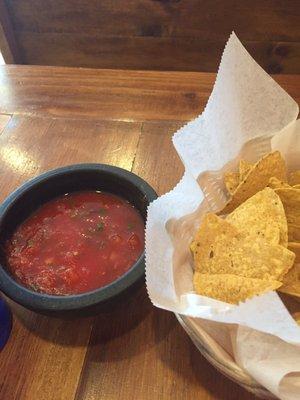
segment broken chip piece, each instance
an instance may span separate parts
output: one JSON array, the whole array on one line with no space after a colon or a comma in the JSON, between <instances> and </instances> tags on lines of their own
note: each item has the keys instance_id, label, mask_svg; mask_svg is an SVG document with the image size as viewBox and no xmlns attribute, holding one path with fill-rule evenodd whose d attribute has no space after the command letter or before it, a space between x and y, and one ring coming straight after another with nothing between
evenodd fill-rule
<instances>
[{"instance_id":1,"label":"broken chip piece","mask_svg":"<svg viewBox=\"0 0 300 400\"><path fill-rule=\"evenodd\" d=\"M229 173L225 173L224 177L225 185L229 193L232 194L235 190L239 184L239 174L234 172L227 172Z\"/></svg>"},{"instance_id":2,"label":"broken chip piece","mask_svg":"<svg viewBox=\"0 0 300 400\"><path fill-rule=\"evenodd\" d=\"M297 185L300 184L300 170L296 170L298 171L294 171L290 173L288 181L291 186Z\"/></svg>"},{"instance_id":3,"label":"broken chip piece","mask_svg":"<svg viewBox=\"0 0 300 400\"><path fill-rule=\"evenodd\" d=\"M225 206L218 214L226 214L231 212L238 206L250 197L267 186L271 177L275 177L280 180L286 180L286 167L285 162L279 151L274 151L276 152L270 153L265 156L255 164L253 165L245 178L232 193L232 197Z\"/></svg>"},{"instance_id":4,"label":"broken chip piece","mask_svg":"<svg viewBox=\"0 0 300 400\"><path fill-rule=\"evenodd\" d=\"M242 182L246 177L248 173L251 169L253 166L254 165L250 163L245 160L241 159L239 163L239 181Z\"/></svg>"}]
</instances>

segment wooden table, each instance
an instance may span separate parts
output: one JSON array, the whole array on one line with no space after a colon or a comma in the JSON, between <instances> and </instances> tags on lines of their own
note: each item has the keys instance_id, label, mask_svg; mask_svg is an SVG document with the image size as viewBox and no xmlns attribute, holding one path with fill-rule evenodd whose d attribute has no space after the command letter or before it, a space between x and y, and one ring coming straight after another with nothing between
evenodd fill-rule
<instances>
[{"instance_id":1,"label":"wooden table","mask_svg":"<svg viewBox=\"0 0 300 400\"><path fill-rule=\"evenodd\" d=\"M171 136L179 127L202 111L213 85L215 75L205 73L123 71L21 66L7 66L0 69L0 142L1 200L22 182L48 169L77 162L98 162L116 165L132 171L144 178L161 194L171 189L181 177L184 169L171 143ZM11 302L14 315L13 331L7 345L0 355L0 400L77 400L154 399L249 400L254 398L215 370L198 352L171 313L152 307L143 286L129 302L113 312L82 320L63 321L36 315ZM299 102L300 98L300 76L277 76L276 80Z\"/></svg>"}]
</instances>

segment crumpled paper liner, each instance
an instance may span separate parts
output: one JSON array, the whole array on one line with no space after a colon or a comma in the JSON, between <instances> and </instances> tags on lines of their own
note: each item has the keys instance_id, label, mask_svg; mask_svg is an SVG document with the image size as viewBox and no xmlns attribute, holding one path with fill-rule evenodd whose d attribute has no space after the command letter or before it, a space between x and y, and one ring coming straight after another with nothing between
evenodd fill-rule
<instances>
[{"instance_id":1,"label":"crumpled paper liner","mask_svg":"<svg viewBox=\"0 0 300 400\"><path fill-rule=\"evenodd\" d=\"M185 167L184 177L172 191L160 197L149 206L146 230L146 284L151 301L158 307L187 316L220 322L225 329L235 324L239 327L231 338L232 353L236 362L258 381L281 399L299 399L300 359L300 330L275 291L253 298L236 306L198 295L193 292L193 265L189 245L204 213L221 207L226 201L227 196L223 182L223 173L237 167L240 157L255 163L263 154L278 148L286 158L289 169L300 168L300 124L296 120L299 109L295 102L251 57L233 33L225 48L214 88L204 111L200 116L183 127L174 135L173 143Z\"/></svg>"}]
</instances>

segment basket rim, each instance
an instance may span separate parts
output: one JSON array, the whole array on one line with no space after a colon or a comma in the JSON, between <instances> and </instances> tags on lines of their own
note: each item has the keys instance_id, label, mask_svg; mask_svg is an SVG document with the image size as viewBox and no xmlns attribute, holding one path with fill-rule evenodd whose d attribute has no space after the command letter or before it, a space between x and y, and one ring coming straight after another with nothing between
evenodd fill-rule
<instances>
[{"instance_id":1,"label":"basket rim","mask_svg":"<svg viewBox=\"0 0 300 400\"><path fill-rule=\"evenodd\" d=\"M274 395L256 381L232 359L232 362L230 362L224 358L223 358L215 351L213 349L205 339L204 335L200 335L198 331L196 331L191 322L189 317L175 313L176 318L191 339L194 344L203 356L220 372L227 377L247 390L261 397L268 399L278 399ZM205 334L210 337L210 335L204 330Z\"/></svg>"}]
</instances>

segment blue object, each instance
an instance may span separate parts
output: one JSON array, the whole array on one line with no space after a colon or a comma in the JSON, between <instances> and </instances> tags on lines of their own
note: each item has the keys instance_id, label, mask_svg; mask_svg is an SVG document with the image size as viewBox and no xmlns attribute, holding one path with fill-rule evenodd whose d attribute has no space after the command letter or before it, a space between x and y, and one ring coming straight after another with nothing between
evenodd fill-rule
<instances>
[{"instance_id":1,"label":"blue object","mask_svg":"<svg viewBox=\"0 0 300 400\"><path fill-rule=\"evenodd\" d=\"M11 331L12 323L12 318L11 313L7 305L4 301L4 300L0 298L0 350L2 350L6 343L9 337Z\"/></svg>"}]
</instances>

